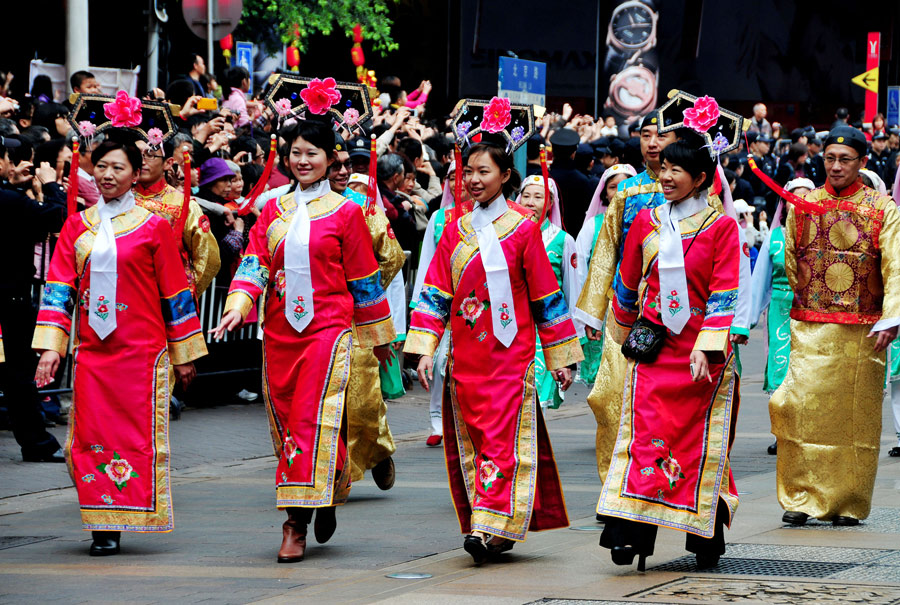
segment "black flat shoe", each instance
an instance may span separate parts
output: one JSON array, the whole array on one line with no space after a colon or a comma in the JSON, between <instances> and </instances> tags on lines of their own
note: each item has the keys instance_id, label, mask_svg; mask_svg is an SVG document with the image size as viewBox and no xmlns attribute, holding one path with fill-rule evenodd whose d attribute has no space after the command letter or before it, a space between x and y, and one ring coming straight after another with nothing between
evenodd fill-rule
<instances>
[{"instance_id":1,"label":"black flat shoe","mask_svg":"<svg viewBox=\"0 0 900 605\"><path fill-rule=\"evenodd\" d=\"M607 522L608 518L607 516L597 513L596 516L596 521L599 523L605 524Z\"/></svg>"},{"instance_id":2,"label":"black flat shoe","mask_svg":"<svg viewBox=\"0 0 900 605\"><path fill-rule=\"evenodd\" d=\"M327 542L332 536L336 529L336 520L335 511L336 507L332 506L331 507L317 508L315 513L314 532L315 538L318 543L323 544Z\"/></svg>"},{"instance_id":3,"label":"black flat shoe","mask_svg":"<svg viewBox=\"0 0 900 605\"><path fill-rule=\"evenodd\" d=\"M614 564L619 565L632 565L635 555L638 555L638 563L637 570L642 572L645 571L645 565L646 555L638 552L631 546L615 546L611 548L611 558Z\"/></svg>"},{"instance_id":4,"label":"black flat shoe","mask_svg":"<svg viewBox=\"0 0 900 605\"><path fill-rule=\"evenodd\" d=\"M697 570L705 570L717 567L719 562L720 556L718 555L706 555L697 553L696 556L696 566Z\"/></svg>"},{"instance_id":5,"label":"black flat shoe","mask_svg":"<svg viewBox=\"0 0 900 605\"><path fill-rule=\"evenodd\" d=\"M891 457L900 457L900 446L896 446L889 450L888 455Z\"/></svg>"},{"instance_id":6,"label":"black flat shoe","mask_svg":"<svg viewBox=\"0 0 900 605\"><path fill-rule=\"evenodd\" d=\"M797 526L801 526L805 525L810 516L805 513L793 511L786 511L782 518L782 522Z\"/></svg>"},{"instance_id":7,"label":"black flat shoe","mask_svg":"<svg viewBox=\"0 0 900 605\"><path fill-rule=\"evenodd\" d=\"M106 556L115 555L120 552L120 532L116 531L92 531L93 540L89 552L90 556Z\"/></svg>"},{"instance_id":8,"label":"black flat shoe","mask_svg":"<svg viewBox=\"0 0 900 605\"><path fill-rule=\"evenodd\" d=\"M510 551L513 548L515 541L509 539L493 536L487 543L486 548L488 556L493 559L499 557L502 553Z\"/></svg>"},{"instance_id":9,"label":"black flat shoe","mask_svg":"<svg viewBox=\"0 0 900 605\"><path fill-rule=\"evenodd\" d=\"M767 454L772 455L777 455L777 440L776 442L767 447Z\"/></svg>"},{"instance_id":10,"label":"black flat shoe","mask_svg":"<svg viewBox=\"0 0 900 605\"><path fill-rule=\"evenodd\" d=\"M472 557L476 565L482 564L485 560L487 556L487 549L484 543L480 537L472 535L467 535L464 540L464 548Z\"/></svg>"},{"instance_id":11,"label":"black flat shoe","mask_svg":"<svg viewBox=\"0 0 900 605\"><path fill-rule=\"evenodd\" d=\"M860 521L856 518L845 516L837 516L832 519L833 526L855 526L859 525Z\"/></svg>"},{"instance_id":12,"label":"black flat shoe","mask_svg":"<svg viewBox=\"0 0 900 605\"><path fill-rule=\"evenodd\" d=\"M40 462L61 463L65 463L64 451L60 448L51 453L41 454L37 455L31 454L27 455L23 454L23 461L28 462Z\"/></svg>"}]
</instances>

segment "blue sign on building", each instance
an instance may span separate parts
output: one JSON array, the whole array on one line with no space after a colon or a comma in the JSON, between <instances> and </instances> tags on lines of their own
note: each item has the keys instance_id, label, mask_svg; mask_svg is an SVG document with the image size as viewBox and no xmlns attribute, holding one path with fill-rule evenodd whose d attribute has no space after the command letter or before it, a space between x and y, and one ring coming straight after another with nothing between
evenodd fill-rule
<instances>
[{"instance_id":1,"label":"blue sign on building","mask_svg":"<svg viewBox=\"0 0 900 605\"><path fill-rule=\"evenodd\" d=\"M544 106L546 102L546 63L530 61L508 57L499 57L498 96L508 98L514 103Z\"/></svg>"},{"instance_id":2,"label":"blue sign on building","mask_svg":"<svg viewBox=\"0 0 900 605\"><path fill-rule=\"evenodd\" d=\"M888 126L896 126L900 125L900 86L889 86L887 90L887 103L886 120Z\"/></svg>"},{"instance_id":3,"label":"blue sign on building","mask_svg":"<svg viewBox=\"0 0 900 605\"><path fill-rule=\"evenodd\" d=\"M252 58L253 44L250 42L242 42L238 41L235 45L235 54L234 65L243 67L247 69L250 75L250 84L251 88L249 93L253 92L252 88L253 84L253 65Z\"/></svg>"}]
</instances>

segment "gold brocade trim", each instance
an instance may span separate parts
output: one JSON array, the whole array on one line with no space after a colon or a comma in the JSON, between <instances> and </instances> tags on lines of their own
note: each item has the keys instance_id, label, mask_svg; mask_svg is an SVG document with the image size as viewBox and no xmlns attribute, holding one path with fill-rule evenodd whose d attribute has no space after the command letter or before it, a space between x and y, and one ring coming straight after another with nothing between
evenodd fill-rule
<instances>
[{"instance_id":1,"label":"gold brocade trim","mask_svg":"<svg viewBox=\"0 0 900 605\"><path fill-rule=\"evenodd\" d=\"M180 365L188 363L207 355L208 352L202 332L199 332L184 340L176 342L169 342L168 349L171 362L174 365Z\"/></svg>"},{"instance_id":2,"label":"gold brocade trim","mask_svg":"<svg viewBox=\"0 0 900 605\"><path fill-rule=\"evenodd\" d=\"M700 473L696 499L696 512L671 508L664 503L623 496L628 472L638 472L631 464L630 452L634 439L633 429L635 397L634 392L638 364L629 360L624 392L622 418L609 473L598 502L597 513L674 529L708 538L713 537L715 529L715 512L719 497L729 490L728 453L734 398L739 387L734 366L735 362L733 353L727 357L707 419L705 457ZM737 507L737 495L732 493L727 500L732 516Z\"/></svg>"},{"instance_id":3,"label":"gold brocade trim","mask_svg":"<svg viewBox=\"0 0 900 605\"><path fill-rule=\"evenodd\" d=\"M719 328L702 328L697 337L693 350L720 353L724 355L726 353L730 332L728 326Z\"/></svg>"},{"instance_id":4,"label":"gold brocade trim","mask_svg":"<svg viewBox=\"0 0 900 605\"><path fill-rule=\"evenodd\" d=\"M170 366L167 352L164 348L158 355L154 368L152 389L153 397L152 429L154 436L155 462L154 466L155 480L155 495L156 509L151 512L141 512L114 510L81 509L83 529L97 531L171 532L174 528L170 483L168 427L170 396L169 380ZM71 475L71 451L74 426L77 421L76 407L79 394L76 390L73 394L73 408L70 414L70 431L66 446L66 451Z\"/></svg>"},{"instance_id":5,"label":"gold brocade trim","mask_svg":"<svg viewBox=\"0 0 900 605\"><path fill-rule=\"evenodd\" d=\"M235 309L241 313L242 318L246 318L253 305L253 300L248 294L242 291L235 291L228 294L223 312L223 314Z\"/></svg>"},{"instance_id":6,"label":"gold brocade trim","mask_svg":"<svg viewBox=\"0 0 900 605\"><path fill-rule=\"evenodd\" d=\"M379 363L371 349L358 347L354 342L351 352L350 372L346 395L346 409L349 457L351 465L351 481L361 481L366 470L370 469L393 454L396 448L386 417L386 407L381 390Z\"/></svg>"},{"instance_id":7,"label":"gold brocade trim","mask_svg":"<svg viewBox=\"0 0 900 605\"><path fill-rule=\"evenodd\" d=\"M542 346L545 362L546 369L551 371L566 367L584 360L584 355L579 340L577 336L573 336L571 339L550 347Z\"/></svg>"},{"instance_id":8,"label":"gold brocade trim","mask_svg":"<svg viewBox=\"0 0 900 605\"><path fill-rule=\"evenodd\" d=\"M386 289L405 263L405 255L402 248L395 237L389 235L390 224L384 212L378 205L374 205L370 211L364 213L364 217L372 239L375 255L379 268L382 288Z\"/></svg>"},{"instance_id":9,"label":"gold brocade trim","mask_svg":"<svg viewBox=\"0 0 900 605\"><path fill-rule=\"evenodd\" d=\"M359 341L358 345L364 348L369 348L390 343L396 338L396 334L393 323L392 318L389 316L374 323L354 326Z\"/></svg>"},{"instance_id":10,"label":"gold brocade trim","mask_svg":"<svg viewBox=\"0 0 900 605\"><path fill-rule=\"evenodd\" d=\"M317 411L318 423L317 451L314 459L319 461L314 471L313 486L276 486L277 508L299 507L326 507L345 503L350 491L351 472L349 459L345 461L345 468L339 472L336 468L342 424L344 420L345 396L350 370L351 354L350 350L352 337L349 329L338 337L332 351L332 364L328 374L324 396Z\"/></svg>"},{"instance_id":11,"label":"gold brocade trim","mask_svg":"<svg viewBox=\"0 0 900 605\"><path fill-rule=\"evenodd\" d=\"M38 325L35 329L31 347L36 350L41 350L56 351L63 358L66 354L68 349L69 337L61 328L55 326L43 325ZM77 313L73 318L73 324L77 319Z\"/></svg>"},{"instance_id":12,"label":"gold brocade trim","mask_svg":"<svg viewBox=\"0 0 900 605\"><path fill-rule=\"evenodd\" d=\"M512 516L504 515L474 505L474 484L476 480L475 449L460 413L458 400L455 395L455 389L451 388L451 401L457 432L460 458L467 481L466 487L472 512L471 525L472 531L480 531L517 541L524 541L532 515L537 478L537 428L536 413L537 399L534 387L534 362L529 365L524 379L523 400L519 411L515 447L517 464L511 486L511 496ZM456 383L451 372L451 384Z\"/></svg>"},{"instance_id":13,"label":"gold brocade trim","mask_svg":"<svg viewBox=\"0 0 900 605\"><path fill-rule=\"evenodd\" d=\"M626 326L619 323L611 309L609 311L607 323L606 321L607 335L620 347L624 343L631 331L632 326Z\"/></svg>"},{"instance_id":14,"label":"gold brocade trim","mask_svg":"<svg viewBox=\"0 0 900 605\"><path fill-rule=\"evenodd\" d=\"M434 356L439 343L437 336L429 332L424 332L413 328L408 331L404 347L404 353L419 355Z\"/></svg>"},{"instance_id":15,"label":"gold brocade trim","mask_svg":"<svg viewBox=\"0 0 900 605\"><path fill-rule=\"evenodd\" d=\"M606 321L606 335L603 345L599 369L592 389L586 400L594 414L597 425L595 444L598 474L602 484L606 479L615 445L621 417L622 405L622 396L627 368L627 361L621 353L620 346L611 336L611 321ZM606 317L613 317L611 307Z\"/></svg>"},{"instance_id":16,"label":"gold brocade trim","mask_svg":"<svg viewBox=\"0 0 900 605\"><path fill-rule=\"evenodd\" d=\"M88 229L77 237L74 244L76 265L76 274L81 276L91 253L99 228L99 211L97 206L93 206L82 213L82 222ZM127 212L113 218L112 223L113 230L117 239L134 231L155 216L149 211L136 205Z\"/></svg>"}]
</instances>

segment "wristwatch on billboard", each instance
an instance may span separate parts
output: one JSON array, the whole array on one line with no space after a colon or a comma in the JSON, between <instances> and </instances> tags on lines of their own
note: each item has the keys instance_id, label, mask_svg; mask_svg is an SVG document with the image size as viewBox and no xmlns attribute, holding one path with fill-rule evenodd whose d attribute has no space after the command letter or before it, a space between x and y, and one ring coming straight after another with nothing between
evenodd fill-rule
<instances>
[{"instance_id":1,"label":"wristwatch on billboard","mask_svg":"<svg viewBox=\"0 0 900 605\"><path fill-rule=\"evenodd\" d=\"M643 114L656 107L657 95L658 65L656 54L658 13L653 0L625 0L614 9L610 20L606 44L608 49L605 64L605 72L610 75L609 94L604 106L627 118L632 118Z\"/></svg>"}]
</instances>

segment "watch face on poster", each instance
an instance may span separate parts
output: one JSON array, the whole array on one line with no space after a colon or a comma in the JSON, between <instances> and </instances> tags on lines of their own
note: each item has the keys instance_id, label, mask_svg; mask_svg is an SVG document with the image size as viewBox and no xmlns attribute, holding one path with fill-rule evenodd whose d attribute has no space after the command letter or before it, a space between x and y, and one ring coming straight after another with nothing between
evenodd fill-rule
<instances>
[{"instance_id":1,"label":"watch face on poster","mask_svg":"<svg viewBox=\"0 0 900 605\"><path fill-rule=\"evenodd\" d=\"M625 2L614 13L611 20L611 29L614 36L619 43L626 48L638 48L647 44L654 32L654 15L649 8L641 2Z\"/></svg>"},{"instance_id":2,"label":"watch face on poster","mask_svg":"<svg viewBox=\"0 0 900 605\"><path fill-rule=\"evenodd\" d=\"M656 104L657 95L656 76L643 66L630 66L613 77L610 88L610 96L607 104L623 116L638 116L654 108Z\"/></svg>"}]
</instances>

